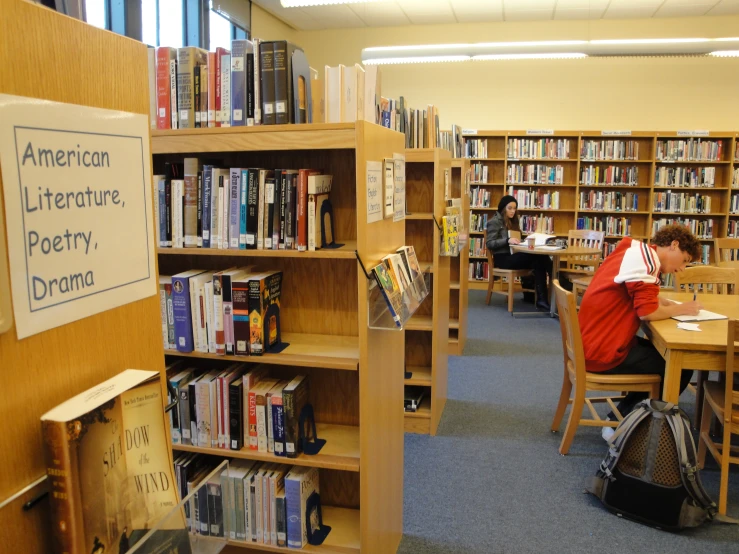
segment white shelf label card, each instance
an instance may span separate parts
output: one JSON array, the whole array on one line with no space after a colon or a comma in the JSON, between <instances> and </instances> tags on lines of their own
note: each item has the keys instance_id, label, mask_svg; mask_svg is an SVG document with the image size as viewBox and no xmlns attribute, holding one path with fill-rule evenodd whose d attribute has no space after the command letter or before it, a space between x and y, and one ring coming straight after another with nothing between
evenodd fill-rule
<instances>
[{"instance_id":1,"label":"white shelf label card","mask_svg":"<svg viewBox=\"0 0 739 554\"><path fill-rule=\"evenodd\" d=\"M604 130L602 131L601 132L601 136L631 136L633 131L629 130Z\"/></svg>"},{"instance_id":2,"label":"white shelf label card","mask_svg":"<svg viewBox=\"0 0 739 554\"><path fill-rule=\"evenodd\" d=\"M393 153L394 171L393 212L393 221L395 222L404 220L406 211L406 189L405 166L405 157L403 154Z\"/></svg>"},{"instance_id":3,"label":"white shelf label card","mask_svg":"<svg viewBox=\"0 0 739 554\"><path fill-rule=\"evenodd\" d=\"M157 294L156 281L148 118L142 115L0 94L0 146L14 315L19 339Z\"/></svg>"},{"instance_id":4,"label":"white shelf label card","mask_svg":"<svg viewBox=\"0 0 739 554\"><path fill-rule=\"evenodd\" d=\"M476 129L462 129L462 134L465 135L476 135L478 134L478 130Z\"/></svg>"},{"instance_id":5,"label":"white shelf label card","mask_svg":"<svg viewBox=\"0 0 739 554\"><path fill-rule=\"evenodd\" d=\"M706 137L710 135L710 132L707 130L677 130L677 136L700 137Z\"/></svg>"},{"instance_id":6,"label":"white shelf label card","mask_svg":"<svg viewBox=\"0 0 739 554\"><path fill-rule=\"evenodd\" d=\"M383 219L383 199L382 176L382 162L376 161L367 161L366 177L367 189L367 224L374 223Z\"/></svg>"},{"instance_id":7,"label":"white shelf label card","mask_svg":"<svg viewBox=\"0 0 739 554\"><path fill-rule=\"evenodd\" d=\"M526 131L526 135L554 135L554 130L552 129L527 129Z\"/></svg>"}]
</instances>

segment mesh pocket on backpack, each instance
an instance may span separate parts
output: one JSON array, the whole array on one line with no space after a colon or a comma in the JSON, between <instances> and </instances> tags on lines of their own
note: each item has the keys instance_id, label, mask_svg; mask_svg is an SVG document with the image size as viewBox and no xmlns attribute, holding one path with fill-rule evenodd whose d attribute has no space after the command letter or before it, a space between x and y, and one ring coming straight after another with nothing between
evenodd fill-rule
<instances>
[{"instance_id":1,"label":"mesh pocket on backpack","mask_svg":"<svg viewBox=\"0 0 739 554\"><path fill-rule=\"evenodd\" d=\"M661 427L659 442L654 471L652 477L652 481L657 484L665 486L677 486L681 484L681 478L677 450L671 431L667 422L663 421Z\"/></svg>"},{"instance_id":2,"label":"mesh pocket on backpack","mask_svg":"<svg viewBox=\"0 0 739 554\"><path fill-rule=\"evenodd\" d=\"M649 427L649 421L645 420L639 424L637 428L633 431L619 460L618 465L619 470L623 473L631 476L640 478L644 476L645 472L647 447Z\"/></svg>"}]
</instances>

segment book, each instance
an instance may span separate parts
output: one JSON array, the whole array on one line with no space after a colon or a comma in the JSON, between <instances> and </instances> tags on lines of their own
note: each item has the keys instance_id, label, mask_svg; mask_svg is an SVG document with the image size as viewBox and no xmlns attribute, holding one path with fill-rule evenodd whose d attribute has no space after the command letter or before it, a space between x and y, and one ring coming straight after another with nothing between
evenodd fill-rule
<instances>
[{"instance_id":1,"label":"book","mask_svg":"<svg viewBox=\"0 0 739 554\"><path fill-rule=\"evenodd\" d=\"M91 552L95 551L116 552L123 545L127 551L144 533L140 532L153 528L177 505L177 493L166 438L166 418L158 372L129 369L55 407L41 417L43 440L51 492L50 496L52 545L55 552ZM165 529L160 535L185 529L184 517L169 518ZM178 552L190 552L185 531L185 539Z\"/></svg>"},{"instance_id":2,"label":"book","mask_svg":"<svg viewBox=\"0 0 739 554\"><path fill-rule=\"evenodd\" d=\"M314 492L319 493L319 476L317 468L305 467L293 467L285 477L284 483L287 513L287 540L289 548L304 548L308 543L306 517L306 508L308 499Z\"/></svg>"},{"instance_id":3,"label":"book","mask_svg":"<svg viewBox=\"0 0 739 554\"><path fill-rule=\"evenodd\" d=\"M390 314L398 327L402 326L401 320L402 298L398 285L392 278L387 266L383 263L379 263L372 270L373 275L377 281L379 287L388 307Z\"/></svg>"},{"instance_id":4,"label":"book","mask_svg":"<svg viewBox=\"0 0 739 554\"><path fill-rule=\"evenodd\" d=\"M287 458L297 458L302 451L302 443L300 440L300 432L299 419L302 409L308 402L309 395L308 386L308 378L304 375L299 375L290 381L282 390L282 398L284 414L284 418L285 450ZM314 437L307 436L309 439Z\"/></svg>"},{"instance_id":5,"label":"book","mask_svg":"<svg viewBox=\"0 0 739 554\"><path fill-rule=\"evenodd\" d=\"M261 355L280 342L280 306L282 271L270 271L265 274L250 277L248 286L249 292L249 322L250 336L249 349L250 355Z\"/></svg>"}]
</instances>

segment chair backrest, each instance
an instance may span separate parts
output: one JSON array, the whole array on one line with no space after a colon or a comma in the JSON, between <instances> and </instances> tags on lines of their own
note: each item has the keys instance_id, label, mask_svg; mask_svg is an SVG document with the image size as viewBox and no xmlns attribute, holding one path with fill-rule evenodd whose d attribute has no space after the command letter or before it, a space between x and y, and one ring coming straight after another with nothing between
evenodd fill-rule
<instances>
[{"instance_id":1,"label":"chair backrest","mask_svg":"<svg viewBox=\"0 0 739 554\"><path fill-rule=\"evenodd\" d=\"M572 293L562 288L558 280L553 280L553 284L561 331L565 367L573 383L577 382L584 383L585 379L585 361L575 297Z\"/></svg>"},{"instance_id":2,"label":"chair backrest","mask_svg":"<svg viewBox=\"0 0 739 554\"><path fill-rule=\"evenodd\" d=\"M737 390L735 362L735 342L739 341L739 325L737 320L731 319L728 322L726 358L726 372L725 376L726 388L724 404L724 426L732 421L732 417L739 409L734 406L739 406L739 390Z\"/></svg>"},{"instance_id":3,"label":"chair backrest","mask_svg":"<svg viewBox=\"0 0 739 554\"><path fill-rule=\"evenodd\" d=\"M603 247L605 233L603 231L583 230L568 230L568 247L580 247L597 248L602 251ZM594 272L597 268L602 258L600 253L596 255L571 257L566 258L566 269L576 270L577 269L586 269Z\"/></svg>"},{"instance_id":4,"label":"chair backrest","mask_svg":"<svg viewBox=\"0 0 739 554\"><path fill-rule=\"evenodd\" d=\"M483 237L483 243L485 246L486 252L486 256L488 261L489 267L489 273L492 274L493 264L493 257L492 253L488 247L487 249L487 232L485 229Z\"/></svg>"},{"instance_id":5,"label":"chair backrest","mask_svg":"<svg viewBox=\"0 0 739 554\"><path fill-rule=\"evenodd\" d=\"M739 238L720 238L715 239L714 248L714 255L715 263L730 262L739 262Z\"/></svg>"},{"instance_id":6,"label":"chair backrest","mask_svg":"<svg viewBox=\"0 0 739 554\"><path fill-rule=\"evenodd\" d=\"M735 268L708 266L695 266L686 268L686 271L675 273L675 290L680 291L683 284L686 290L690 290L692 284L694 292L699 290L698 285L704 285L702 289L701 293L712 292L716 294L735 294L739 293L739 269ZM705 285L712 284L712 291L709 291Z\"/></svg>"}]
</instances>

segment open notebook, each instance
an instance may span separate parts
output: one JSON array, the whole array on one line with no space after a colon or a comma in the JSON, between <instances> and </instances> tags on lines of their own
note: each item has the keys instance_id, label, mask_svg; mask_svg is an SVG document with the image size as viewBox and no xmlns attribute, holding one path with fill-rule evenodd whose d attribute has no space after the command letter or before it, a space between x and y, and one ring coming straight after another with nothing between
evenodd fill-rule
<instances>
[{"instance_id":1,"label":"open notebook","mask_svg":"<svg viewBox=\"0 0 739 554\"><path fill-rule=\"evenodd\" d=\"M727 316L705 310L700 310L698 315L690 315L674 316L671 318L683 322L702 321L719 320L724 319L728 319ZM683 302L672 300L675 303L680 304Z\"/></svg>"}]
</instances>

